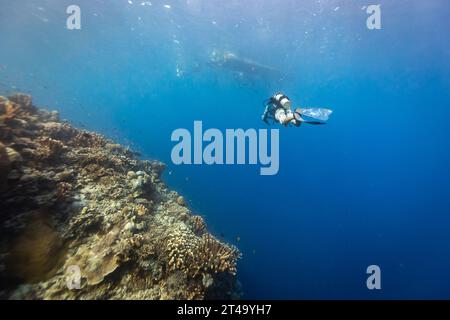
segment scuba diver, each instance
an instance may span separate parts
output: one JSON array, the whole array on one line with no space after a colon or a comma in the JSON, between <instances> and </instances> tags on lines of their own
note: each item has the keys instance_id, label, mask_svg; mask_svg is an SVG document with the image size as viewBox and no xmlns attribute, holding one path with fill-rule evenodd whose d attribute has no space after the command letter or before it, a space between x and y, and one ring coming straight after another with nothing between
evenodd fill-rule
<instances>
[{"instance_id":1,"label":"scuba diver","mask_svg":"<svg viewBox=\"0 0 450 320\"><path fill-rule=\"evenodd\" d=\"M333 110L322 108L296 108L293 112L291 109L291 102L287 96L281 93L277 93L265 101L265 110L262 116L262 120L268 124L278 122L286 127L290 124L298 127L303 123L311 124L314 125L325 124Z\"/></svg>"}]
</instances>

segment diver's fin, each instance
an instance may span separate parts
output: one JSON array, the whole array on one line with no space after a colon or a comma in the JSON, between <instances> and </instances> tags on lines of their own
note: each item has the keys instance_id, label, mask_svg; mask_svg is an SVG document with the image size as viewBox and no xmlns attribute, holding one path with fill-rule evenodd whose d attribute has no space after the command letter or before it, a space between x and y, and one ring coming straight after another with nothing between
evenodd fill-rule
<instances>
[{"instance_id":1,"label":"diver's fin","mask_svg":"<svg viewBox=\"0 0 450 320\"><path fill-rule=\"evenodd\" d=\"M333 111L329 109L323 108L303 108L301 109L300 110L300 114L304 117L310 118L324 122L328 121L329 117ZM297 113L297 108L296 111Z\"/></svg>"},{"instance_id":2,"label":"diver's fin","mask_svg":"<svg viewBox=\"0 0 450 320\"><path fill-rule=\"evenodd\" d=\"M317 125L324 125L328 123L324 122L318 121L313 121L305 120L303 122L308 124Z\"/></svg>"}]
</instances>

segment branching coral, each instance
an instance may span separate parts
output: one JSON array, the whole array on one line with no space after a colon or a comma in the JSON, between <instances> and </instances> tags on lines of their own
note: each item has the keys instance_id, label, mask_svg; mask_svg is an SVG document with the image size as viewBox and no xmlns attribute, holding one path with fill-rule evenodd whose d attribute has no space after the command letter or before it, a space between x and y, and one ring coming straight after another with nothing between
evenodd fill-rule
<instances>
[{"instance_id":1,"label":"branching coral","mask_svg":"<svg viewBox=\"0 0 450 320\"><path fill-rule=\"evenodd\" d=\"M68 196L72 188L71 184L66 182L59 182L57 185L57 197L60 199L62 199Z\"/></svg>"},{"instance_id":2,"label":"branching coral","mask_svg":"<svg viewBox=\"0 0 450 320\"><path fill-rule=\"evenodd\" d=\"M46 137L44 137L37 140L40 145L40 147L38 151L39 153L39 157L46 160L54 160L59 159L59 158L63 153L66 149L66 147L61 141Z\"/></svg>"},{"instance_id":3,"label":"branching coral","mask_svg":"<svg viewBox=\"0 0 450 320\"><path fill-rule=\"evenodd\" d=\"M206 224L204 220L201 216L196 215L191 217L191 225L193 230L196 235L201 235L205 232L206 228Z\"/></svg>"},{"instance_id":4,"label":"branching coral","mask_svg":"<svg viewBox=\"0 0 450 320\"><path fill-rule=\"evenodd\" d=\"M72 138L73 137L77 134L76 130L68 124L66 123L52 122L42 123L42 128L43 134L48 136L53 139L64 140L62 139L67 140Z\"/></svg>"},{"instance_id":5,"label":"branching coral","mask_svg":"<svg viewBox=\"0 0 450 320\"><path fill-rule=\"evenodd\" d=\"M105 138L98 134L85 131L79 131L73 138L71 142L73 145L81 147L87 147L96 148L103 147L106 143L106 142Z\"/></svg>"},{"instance_id":6,"label":"branching coral","mask_svg":"<svg viewBox=\"0 0 450 320\"><path fill-rule=\"evenodd\" d=\"M209 233L202 236L198 246L196 255L195 256L199 271L215 273L224 272L228 272L234 275L236 274L236 266L237 260L241 258L241 254L237 248L233 246L225 244L219 241Z\"/></svg>"},{"instance_id":7,"label":"branching coral","mask_svg":"<svg viewBox=\"0 0 450 320\"><path fill-rule=\"evenodd\" d=\"M172 271L180 270L186 273L190 273L190 269L191 263L194 259L194 255L196 247L197 238L194 234L186 230L176 229L168 236L165 245L162 247L167 257L168 263L168 269Z\"/></svg>"},{"instance_id":8,"label":"branching coral","mask_svg":"<svg viewBox=\"0 0 450 320\"><path fill-rule=\"evenodd\" d=\"M7 98L5 98L0 96L0 125L4 127L4 124L8 124L14 126L18 124L26 122L24 119L20 119L20 115L29 114L36 111L36 110L32 105L31 97L27 95L21 94L16 94Z\"/></svg>"},{"instance_id":9,"label":"branching coral","mask_svg":"<svg viewBox=\"0 0 450 320\"><path fill-rule=\"evenodd\" d=\"M142 216L146 215L149 211L147 207L141 204L139 204L135 206L135 210L138 216Z\"/></svg>"},{"instance_id":10,"label":"branching coral","mask_svg":"<svg viewBox=\"0 0 450 320\"><path fill-rule=\"evenodd\" d=\"M17 113L20 107L8 100L0 96L0 139L5 140L11 138L13 129L12 126Z\"/></svg>"},{"instance_id":11,"label":"branching coral","mask_svg":"<svg viewBox=\"0 0 450 320\"><path fill-rule=\"evenodd\" d=\"M32 100L30 95L22 94L20 92L9 97L9 101L13 102L20 106L21 106L21 108L27 111L32 111L32 112L36 111L32 104Z\"/></svg>"},{"instance_id":12,"label":"branching coral","mask_svg":"<svg viewBox=\"0 0 450 320\"><path fill-rule=\"evenodd\" d=\"M31 114L36 112L36 110L32 105L30 96L21 94L17 94L8 98L0 97L0 137L3 141L10 140L15 136L14 132L26 132L32 124L37 118Z\"/></svg>"},{"instance_id":13,"label":"branching coral","mask_svg":"<svg viewBox=\"0 0 450 320\"><path fill-rule=\"evenodd\" d=\"M18 105L13 102L2 97L0 97L0 123L9 121L10 120L14 119L19 110L19 105Z\"/></svg>"},{"instance_id":14,"label":"branching coral","mask_svg":"<svg viewBox=\"0 0 450 320\"><path fill-rule=\"evenodd\" d=\"M211 273L213 274L225 272L235 275L236 271L236 264L241 255L238 249L232 246L227 245L219 241L210 234L207 233L200 237L198 237L188 230L179 229L170 234L166 244L168 260L168 269L172 271L179 270L190 276L194 277L200 274Z\"/></svg>"}]
</instances>

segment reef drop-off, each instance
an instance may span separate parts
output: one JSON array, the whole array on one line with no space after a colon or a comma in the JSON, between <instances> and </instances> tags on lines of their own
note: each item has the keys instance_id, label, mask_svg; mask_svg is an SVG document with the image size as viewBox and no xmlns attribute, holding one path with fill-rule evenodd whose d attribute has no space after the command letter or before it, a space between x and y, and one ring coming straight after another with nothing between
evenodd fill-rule
<instances>
[{"instance_id":1,"label":"reef drop-off","mask_svg":"<svg viewBox=\"0 0 450 320\"><path fill-rule=\"evenodd\" d=\"M236 264L241 255L238 249L219 240L208 232L203 217L192 214L181 195L168 189L161 180L164 164L157 161L140 160L136 154L98 134L78 129L59 119L58 113L39 109L33 105L30 95L17 94L7 98L0 98L0 298L7 299L232 299L240 297L240 285L236 276ZM80 271L76 287L69 285L74 279L70 269Z\"/></svg>"}]
</instances>

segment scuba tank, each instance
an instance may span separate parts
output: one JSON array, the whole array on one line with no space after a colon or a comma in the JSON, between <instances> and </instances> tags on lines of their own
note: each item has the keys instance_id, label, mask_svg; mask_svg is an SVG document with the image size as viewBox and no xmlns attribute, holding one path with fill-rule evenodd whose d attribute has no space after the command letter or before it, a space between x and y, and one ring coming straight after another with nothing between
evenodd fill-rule
<instances>
[{"instance_id":1,"label":"scuba tank","mask_svg":"<svg viewBox=\"0 0 450 320\"><path fill-rule=\"evenodd\" d=\"M290 110L291 108L291 102L287 96L281 93L276 93L270 98L270 102L277 106L277 107L281 107L286 110Z\"/></svg>"}]
</instances>

